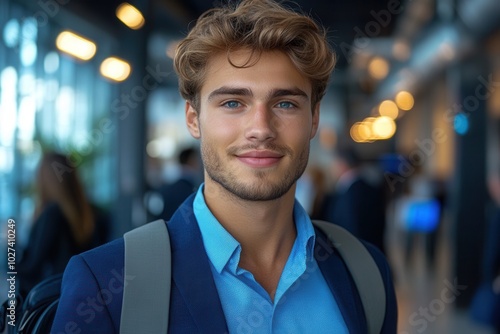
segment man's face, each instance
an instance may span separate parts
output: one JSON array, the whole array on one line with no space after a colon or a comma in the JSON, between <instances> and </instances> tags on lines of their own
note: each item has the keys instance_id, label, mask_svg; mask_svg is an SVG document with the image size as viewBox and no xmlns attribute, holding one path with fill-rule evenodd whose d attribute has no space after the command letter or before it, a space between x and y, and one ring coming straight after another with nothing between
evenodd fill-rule
<instances>
[{"instance_id":1,"label":"man's face","mask_svg":"<svg viewBox=\"0 0 500 334\"><path fill-rule=\"evenodd\" d=\"M309 145L317 130L319 119L319 104L315 107L316 111L311 111L311 85L308 79L299 73L287 56L280 52L265 52L256 64L247 68L237 68L230 64L225 53L214 55L208 64L206 78L200 93L200 110L196 111L188 102L186 109L186 117L190 133L201 141L201 150L205 171L206 188L214 186L220 186L230 193L244 200L261 201L277 199L289 191L305 170L309 155ZM244 50L231 53L232 64L244 65L249 56L249 51Z\"/></svg>"}]
</instances>

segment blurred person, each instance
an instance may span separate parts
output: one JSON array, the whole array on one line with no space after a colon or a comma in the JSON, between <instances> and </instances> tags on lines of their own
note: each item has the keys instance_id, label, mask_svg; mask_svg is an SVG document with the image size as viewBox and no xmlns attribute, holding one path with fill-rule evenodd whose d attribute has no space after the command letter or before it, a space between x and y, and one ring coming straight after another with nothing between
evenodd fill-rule
<instances>
[{"instance_id":1,"label":"blurred person","mask_svg":"<svg viewBox=\"0 0 500 334\"><path fill-rule=\"evenodd\" d=\"M368 326L356 285L339 255L326 240L326 236L314 227L307 213L295 199L296 183L307 166L311 141L318 129L320 104L335 63L333 52L326 39L324 30L311 19L270 0L247 0L210 10L203 14L189 33L177 46L174 61L182 97L186 100L185 110L187 127L191 135L200 141L204 172L204 183L179 208L167 224L170 237L172 260L172 278L168 327L168 333L236 333L240 332L277 333L366 333ZM120 238L106 245L74 257L65 272L60 300L52 332L65 332L69 323L81 333L119 333L120 328L123 287L127 280L112 273L124 273L124 239ZM373 258L383 279L387 303L381 333L396 333L397 305L389 267L383 255L373 246L366 244L366 248ZM108 286L112 280L115 294L87 317L78 312L78 306L99 295L100 287ZM245 320L256 313L260 322L248 324ZM154 308L153 302L140 307Z\"/></svg>"},{"instance_id":2,"label":"blurred person","mask_svg":"<svg viewBox=\"0 0 500 334\"><path fill-rule=\"evenodd\" d=\"M351 148L340 148L336 154L334 162L338 174L338 178L334 189L325 198L319 218L342 226L358 237L371 243L377 247L385 254L386 207L385 194L382 182L370 176L362 167L362 162L358 154Z\"/></svg>"},{"instance_id":3,"label":"blurred person","mask_svg":"<svg viewBox=\"0 0 500 334\"><path fill-rule=\"evenodd\" d=\"M324 202L327 195L328 187L328 181L326 173L322 167L318 166L311 166L307 172L311 181L312 185L312 199L310 211L310 215L312 219L322 219L322 211L324 206Z\"/></svg>"},{"instance_id":4,"label":"blurred person","mask_svg":"<svg viewBox=\"0 0 500 334\"><path fill-rule=\"evenodd\" d=\"M92 206L87 199L76 169L69 164L65 156L53 152L49 152L44 154L39 165L36 177L36 202L35 219L32 227L27 245L17 266L18 277L20 282L20 288L24 295L37 283L49 276L63 272L69 260L72 256L89 249L94 245L94 231L96 227Z\"/></svg>"},{"instance_id":5,"label":"blurred person","mask_svg":"<svg viewBox=\"0 0 500 334\"><path fill-rule=\"evenodd\" d=\"M326 174L319 165L314 165L314 164L307 167L305 171L297 181L295 193L295 197L299 203L306 211L310 215L311 219L319 219L318 216L325 194L325 192L328 187L326 180Z\"/></svg>"},{"instance_id":6,"label":"blurred person","mask_svg":"<svg viewBox=\"0 0 500 334\"><path fill-rule=\"evenodd\" d=\"M414 166L414 171L405 181L403 188L403 195L396 201L397 218L401 225L403 233L405 234L405 264L410 264L419 240L423 242L423 250L427 264L431 270L435 262L435 256L438 238L438 233L443 215L444 196L442 186L424 171L422 166Z\"/></svg>"},{"instance_id":7,"label":"blurred person","mask_svg":"<svg viewBox=\"0 0 500 334\"><path fill-rule=\"evenodd\" d=\"M196 191L201 182L200 176L201 172L201 161L198 149L194 147L188 147L180 151L178 157L178 161L180 168L180 176L174 181L161 186L159 192L163 201L163 210L161 214L158 218L169 220L177 209L189 195Z\"/></svg>"},{"instance_id":8,"label":"blurred person","mask_svg":"<svg viewBox=\"0 0 500 334\"><path fill-rule=\"evenodd\" d=\"M500 170L499 172L490 174L487 181L487 187L492 201L490 210L488 223L486 231L486 239L484 253L484 258L482 268L482 275L484 280L488 282L493 283L495 279L500 278Z\"/></svg>"},{"instance_id":9,"label":"blurred person","mask_svg":"<svg viewBox=\"0 0 500 334\"><path fill-rule=\"evenodd\" d=\"M437 259L437 253L442 231L444 227L445 212L447 208L447 200L448 195L447 193L448 181L439 177L432 177L430 181L433 195L431 201L433 206L437 209L436 212L435 222L436 226L428 233L425 246L426 248L426 257L430 266L434 266Z\"/></svg>"},{"instance_id":10,"label":"blurred person","mask_svg":"<svg viewBox=\"0 0 500 334\"><path fill-rule=\"evenodd\" d=\"M489 208L488 218L485 235L484 254L482 263L481 278L481 283L477 289L471 304L471 313L473 320L485 324L494 328L496 333L500 333L500 169L495 172L491 172L488 176L487 181L487 188L492 202Z\"/></svg>"}]
</instances>

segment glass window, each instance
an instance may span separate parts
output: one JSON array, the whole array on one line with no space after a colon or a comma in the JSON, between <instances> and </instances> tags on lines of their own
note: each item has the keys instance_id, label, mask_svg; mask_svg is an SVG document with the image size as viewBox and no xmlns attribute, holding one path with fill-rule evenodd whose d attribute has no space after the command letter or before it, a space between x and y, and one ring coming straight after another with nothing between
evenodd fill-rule
<instances>
[{"instance_id":1,"label":"glass window","mask_svg":"<svg viewBox=\"0 0 500 334\"><path fill-rule=\"evenodd\" d=\"M109 109L114 88L112 84L100 78L98 63L91 61L84 63L76 61L55 51L54 40L61 28L54 22L47 20L40 22L33 16L33 12L12 1L0 1L0 222L0 230L3 231L8 218L15 218L19 232L19 244L25 242L28 234L20 232L29 230L34 210L34 184L37 166L42 154L43 150L53 149L68 155L71 161L76 162L84 179L85 187L91 200L101 206L109 206L113 200L115 188L114 167L116 159L112 154L115 136L111 134L102 135L98 132L104 118L110 123ZM5 237L0 234L0 241Z\"/></svg>"}]
</instances>

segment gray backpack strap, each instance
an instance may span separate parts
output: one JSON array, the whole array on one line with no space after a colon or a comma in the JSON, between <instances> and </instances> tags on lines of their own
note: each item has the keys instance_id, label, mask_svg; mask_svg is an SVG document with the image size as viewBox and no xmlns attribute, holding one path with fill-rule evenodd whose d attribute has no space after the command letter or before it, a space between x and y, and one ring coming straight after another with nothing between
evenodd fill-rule
<instances>
[{"instance_id":1,"label":"gray backpack strap","mask_svg":"<svg viewBox=\"0 0 500 334\"><path fill-rule=\"evenodd\" d=\"M326 234L333 245L339 252L349 270L358 290L363 306L368 328L368 334L379 334L382 328L385 316L386 306L386 296L384 283L378 267L370 253L360 241L345 229L337 225L325 221L313 220L314 225L321 229Z\"/></svg>"},{"instance_id":2,"label":"gray backpack strap","mask_svg":"<svg viewBox=\"0 0 500 334\"><path fill-rule=\"evenodd\" d=\"M124 284L120 326L120 334L156 334L167 333L170 301L171 271L171 254L169 234L165 222L161 220L157 220L130 231L124 234L125 250L124 277L128 278Z\"/></svg>"}]
</instances>

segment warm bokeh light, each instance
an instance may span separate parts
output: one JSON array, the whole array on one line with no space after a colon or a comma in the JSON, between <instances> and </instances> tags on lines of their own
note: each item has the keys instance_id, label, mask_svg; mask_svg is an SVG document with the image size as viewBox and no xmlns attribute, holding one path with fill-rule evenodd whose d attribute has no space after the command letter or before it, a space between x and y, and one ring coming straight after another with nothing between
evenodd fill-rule
<instances>
[{"instance_id":1,"label":"warm bokeh light","mask_svg":"<svg viewBox=\"0 0 500 334\"><path fill-rule=\"evenodd\" d=\"M414 98L412 94L406 91L401 91L396 95L395 99L396 103L399 108L399 109L407 111L412 109L414 105Z\"/></svg>"},{"instance_id":2,"label":"warm bokeh light","mask_svg":"<svg viewBox=\"0 0 500 334\"><path fill-rule=\"evenodd\" d=\"M56 39L56 47L61 51L82 60L89 60L95 55L97 48L95 43L81 36L69 31L62 31Z\"/></svg>"},{"instance_id":3,"label":"warm bokeh light","mask_svg":"<svg viewBox=\"0 0 500 334\"><path fill-rule=\"evenodd\" d=\"M394 136L396 129L396 124L392 118L387 116L381 116L379 117L366 117L363 121L354 123L350 129L350 135L352 139L356 142L361 143L369 143L373 142L377 140L385 140L390 138Z\"/></svg>"},{"instance_id":4,"label":"warm bokeh light","mask_svg":"<svg viewBox=\"0 0 500 334\"><path fill-rule=\"evenodd\" d=\"M352 125L352 126L350 130L350 134L352 139L356 142L364 142L368 141L365 138L366 133L370 133L371 135L371 130L366 125L361 122L357 122Z\"/></svg>"},{"instance_id":5,"label":"warm bokeh light","mask_svg":"<svg viewBox=\"0 0 500 334\"><path fill-rule=\"evenodd\" d=\"M399 111L398 107L395 102L394 102L390 100L385 100L379 105L379 109L378 110L380 115L390 117L391 119L395 119L398 117Z\"/></svg>"},{"instance_id":6,"label":"warm bokeh light","mask_svg":"<svg viewBox=\"0 0 500 334\"><path fill-rule=\"evenodd\" d=\"M372 126L372 131L373 133L376 137L376 139L388 139L392 137L395 133L396 129L396 125L393 119L389 117L385 116L380 116L373 121Z\"/></svg>"},{"instance_id":7,"label":"warm bokeh light","mask_svg":"<svg viewBox=\"0 0 500 334\"><path fill-rule=\"evenodd\" d=\"M372 117L366 117L362 122L358 122L353 125L350 130L350 134L352 139L357 142L372 142L378 138L376 134L374 133L372 128L374 121L378 118Z\"/></svg>"},{"instance_id":8,"label":"warm bokeh light","mask_svg":"<svg viewBox=\"0 0 500 334\"><path fill-rule=\"evenodd\" d=\"M135 7L130 4L125 2L119 5L116 10L116 14L117 18L130 28L134 30L140 29L144 25L145 21L144 17L140 11Z\"/></svg>"},{"instance_id":9,"label":"warm bokeh light","mask_svg":"<svg viewBox=\"0 0 500 334\"><path fill-rule=\"evenodd\" d=\"M131 66L125 61L121 59L114 57L109 57L104 60L101 64L100 69L101 74L105 77L115 81L119 82L123 81L127 79L131 72Z\"/></svg>"},{"instance_id":10,"label":"warm bokeh light","mask_svg":"<svg viewBox=\"0 0 500 334\"><path fill-rule=\"evenodd\" d=\"M365 141L368 142L372 142L377 139L376 135L373 131L373 123L376 119L376 117L367 117L361 122L362 124L360 128L360 133Z\"/></svg>"},{"instance_id":11,"label":"warm bokeh light","mask_svg":"<svg viewBox=\"0 0 500 334\"><path fill-rule=\"evenodd\" d=\"M389 63L384 58L378 57L374 57L370 62L368 66L368 71L372 77L379 80L383 79L388 75L389 71Z\"/></svg>"}]
</instances>

